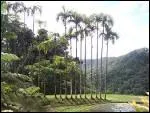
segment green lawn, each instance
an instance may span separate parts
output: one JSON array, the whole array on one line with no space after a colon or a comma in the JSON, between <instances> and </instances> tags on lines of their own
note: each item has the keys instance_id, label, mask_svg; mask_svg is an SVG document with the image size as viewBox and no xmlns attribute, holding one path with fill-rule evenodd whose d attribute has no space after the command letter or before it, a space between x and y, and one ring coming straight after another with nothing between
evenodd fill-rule
<instances>
[{"instance_id":1,"label":"green lawn","mask_svg":"<svg viewBox=\"0 0 150 113\"><path fill-rule=\"evenodd\" d=\"M130 95L116 94L107 94L106 98L108 98L106 99L112 102L132 102L130 101L135 100L136 102L140 102L142 97L149 97L147 96L140 96ZM54 96L55 95L48 95L46 97L50 100L54 100L52 101L56 100ZM87 95L88 100L91 100L91 96L92 95L88 94ZM62 95L62 98L65 99L65 95ZM61 96L57 95L59 101L60 98L60 97ZM80 97L78 94L77 99L80 99ZM94 94L93 93L93 98L95 98L96 99ZM70 95L66 96L70 99ZM73 95L74 100L75 99L75 95ZM82 95L83 100L84 99L84 95ZM102 95L102 98L104 98L104 95Z\"/></svg>"},{"instance_id":2,"label":"green lawn","mask_svg":"<svg viewBox=\"0 0 150 113\"><path fill-rule=\"evenodd\" d=\"M73 99L70 99L70 95L68 95L68 99L65 99L65 95L62 95L63 99L62 101L59 97L59 94L58 97L57 95L58 99L55 99L54 95L48 95L46 96L48 99L53 108L58 112L81 112L88 111L92 108L97 104L103 103L114 102L112 103L117 102L122 102L120 103L128 102L132 102L134 100L137 102L141 102L141 98L146 96L141 96L129 95L113 94L107 94L107 101L101 100L95 98L95 95L93 95L93 98L95 99L91 99L91 95L89 94L87 94L87 99L84 98L84 95L82 95L82 98L84 99L80 99L79 94L76 100L74 95L73 94ZM104 97L104 95L101 96Z\"/></svg>"},{"instance_id":3,"label":"green lawn","mask_svg":"<svg viewBox=\"0 0 150 113\"><path fill-rule=\"evenodd\" d=\"M146 96L142 96L128 95L114 94L107 94L107 99L112 101L113 102L132 102L130 101L135 100L137 102L141 102L141 98ZM147 95L146 97L148 97Z\"/></svg>"}]
</instances>

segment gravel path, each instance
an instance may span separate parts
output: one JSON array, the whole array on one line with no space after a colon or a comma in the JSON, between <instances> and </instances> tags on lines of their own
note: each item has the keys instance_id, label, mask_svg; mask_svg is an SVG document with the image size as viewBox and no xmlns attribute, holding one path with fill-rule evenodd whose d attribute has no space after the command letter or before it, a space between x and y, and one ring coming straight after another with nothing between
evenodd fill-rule
<instances>
[{"instance_id":1,"label":"gravel path","mask_svg":"<svg viewBox=\"0 0 150 113\"><path fill-rule=\"evenodd\" d=\"M91 112L135 112L135 110L130 104L126 103L110 103L106 104L101 104L97 105L93 108L89 111Z\"/></svg>"}]
</instances>

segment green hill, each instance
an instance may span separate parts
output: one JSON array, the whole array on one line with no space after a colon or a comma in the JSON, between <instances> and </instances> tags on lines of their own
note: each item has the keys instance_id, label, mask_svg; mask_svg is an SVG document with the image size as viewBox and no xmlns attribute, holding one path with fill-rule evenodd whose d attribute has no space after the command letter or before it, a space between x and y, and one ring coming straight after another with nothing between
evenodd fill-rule
<instances>
[{"instance_id":1,"label":"green hill","mask_svg":"<svg viewBox=\"0 0 150 113\"><path fill-rule=\"evenodd\" d=\"M107 91L110 92L114 93L133 94L143 94L147 91L149 91L149 49L145 48L141 48L133 51L125 55L118 57L109 57L108 62L108 66L107 85ZM102 82L104 82L104 78L106 62L106 58L103 58L103 69ZM91 65L91 63L90 58L87 62L88 73L90 73ZM95 72L96 68L96 59L94 59L93 62L93 72ZM99 60L99 75L100 73L100 58ZM104 88L104 83L102 83L102 91ZM95 78L94 76L93 78ZM89 74L88 75L89 77Z\"/></svg>"}]
</instances>

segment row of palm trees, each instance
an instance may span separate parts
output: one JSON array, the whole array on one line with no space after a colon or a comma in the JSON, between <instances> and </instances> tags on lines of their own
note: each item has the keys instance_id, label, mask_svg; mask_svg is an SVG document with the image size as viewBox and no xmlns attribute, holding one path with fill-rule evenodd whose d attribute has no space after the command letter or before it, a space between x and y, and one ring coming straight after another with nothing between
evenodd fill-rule
<instances>
[{"instance_id":1,"label":"row of palm trees","mask_svg":"<svg viewBox=\"0 0 150 113\"><path fill-rule=\"evenodd\" d=\"M99 97L102 98L101 94L102 78L103 73L102 64L103 58L102 60L103 50L103 40L106 40L107 42L106 62L105 84L105 100L106 98L106 80L108 64L108 48L109 40L111 40L114 44L115 39L117 39L119 38L117 34L118 33L113 32L112 29L113 23L113 19L108 15L102 13L98 14L94 14L89 17L85 16L87 15L82 15L74 11L64 9L66 8L64 7L63 6L63 11L58 14L57 17L57 21L61 19L63 23L64 27L64 35L69 41L70 39L70 52L72 56L72 46L71 48L72 39L75 38L76 42L76 60L78 60L77 55L78 57L77 53L78 49L77 48L78 37L80 36L80 68L81 66L80 83L79 87L80 89L80 98L83 90L86 98L87 85L86 80L87 76L87 72L86 53L86 47L87 47L86 43L87 37L91 36L91 84L92 82L93 75L92 64L92 38L96 30L97 40L97 53L96 58L97 56L96 69L96 98L98 98L98 94L99 92ZM40 15L42 11L40 6L37 6L27 7L21 2L17 2L12 4L10 3L7 4L7 13L9 14L10 9L12 9L13 10L15 14L15 18L17 19L17 14L23 12L24 16L24 26L25 28L26 13L27 13L29 17L30 14L33 18L33 31L34 33L34 29L35 17L36 11L40 12ZM99 67L98 68L99 61L98 63L99 47L99 39L100 37L102 41L101 52L101 59L100 74L98 73ZM85 40L85 47L84 66L84 75L83 72L83 68L82 63L83 59L82 58L82 42L84 38ZM77 97L77 84L76 80L78 79L76 75L74 75L75 86L74 91L76 99ZM67 75L65 75L65 96L67 99ZM72 98L73 90L72 84L73 78L73 76L70 80L71 84L70 89L71 98ZM74 26L69 27L69 34L67 31L67 25L71 23ZM55 85L55 98L56 96L56 83ZM93 90L93 89L91 89L91 96L92 98ZM39 20L39 24L42 24L41 20L40 22ZM67 56L67 54L65 54L65 59ZM82 88L82 84L84 84L83 86ZM61 82L60 85L61 87ZM102 27L102 31L101 29Z\"/></svg>"},{"instance_id":2,"label":"row of palm trees","mask_svg":"<svg viewBox=\"0 0 150 113\"><path fill-rule=\"evenodd\" d=\"M86 39L89 35L91 38L91 84L92 82L92 77L93 79L92 70L92 38L95 30L97 32L97 53L96 72L96 98L98 98L98 94L99 92L99 97L102 98L101 93L102 79L103 71L102 66L103 56L103 41L106 40L107 42L106 62L105 84L105 100L106 98L106 79L108 67L108 43L110 39L114 44L115 39L117 39L119 38L117 34L117 33L112 31L113 24L113 20L111 16L102 13L98 14L100 15L94 14L89 17L86 17L86 15L81 15L78 13L74 11L68 10L67 11L63 5L63 11L58 14L57 17L57 22L60 18L62 22L63 22L65 31L65 36L67 39L68 35L68 34L66 35L67 28L67 24L73 23L74 25L69 30L70 49L70 53L72 53L71 40L73 38L77 39L76 40L76 60L77 58L77 43L79 35L80 37L80 65L81 69L80 80L80 86L79 84L80 90L80 96L81 98L82 88L81 83L83 82L82 79L82 75L84 75L84 90L85 98L87 98L86 95L87 88L86 85L87 72L86 63ZM98 72L99 69L98 64L99 45L98 44L99 44L98 40L100 37L102 41L101 52L101 62L100 75ZM85 40L85 52L84 65L85 63L84 70L84 74L82 74L83 69L82 68L82 62L81 64L82 58L82 42L84 38ZM77 88L76 79L76 75L74 75L75 83L75 89L74 94L75 92L75 98L77 98ZM71 97L72 99L72 86L70 90ZM91 99L93 92L91 88L91 90ZM67 95L65 92L65 94L67 99ZM72 83L72 78L71 80L71 85ZM65 89L67 90L67 86ZM64 81L67 82L67 80ZM101 29L102 27L102 31ZM66 92L68 91L64 91Z\"/></svg>"},{"instance_id":3,"label":"row of palm trees","mask_svg":"<svg viewBox=\"0 0 150 113\"><path fill-rule=\"evenodd\" d=\"M33 18L33 23L32 21L33 26L33 30L32 28L34 34L34 30L35 24L34 26L35 22L35 16L36 12L39 12L41 16L42 10L41 6L37 5L34 5L29 7L25 6L26 5L22 2L9 3L8 1L7 6L7 13L10 14L8 13L12 10L15 14L15 19L17 19L17 14L19 13L23 13L24 21L24 28L26 24L25 21L26 23L26 14L28 16L32 16ZM41 22L40 20L39 23Z\"/></svg>"}]
</instances>

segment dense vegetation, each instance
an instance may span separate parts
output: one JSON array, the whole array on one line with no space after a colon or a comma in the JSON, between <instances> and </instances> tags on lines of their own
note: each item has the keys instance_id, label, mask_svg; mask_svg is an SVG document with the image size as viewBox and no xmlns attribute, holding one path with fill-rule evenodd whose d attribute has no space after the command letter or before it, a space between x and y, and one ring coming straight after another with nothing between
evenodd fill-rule
<instances>
[{"instance_id":1,"label":"dense vegetation","mask_svg":"<svg viewBox=\"0 0 150 113\"><path fill-rule=\"evenodd\" d=\"M113 25L113 21L112 17L106 14L101 13L92 15L89 17L71 10L67 10L63 7L63 11L57 14L56 21L62 21L64 26L64 34L61 34L53 32L49 32L45 29L40 26L45 23L40 20L37 21L39 25L38 33L39 34L35 35L34 25L36 20L35 15L39 13L40 15L42 12L41 7L37 5L38 6L27 7L21 2L10 3L5 1L1 1L1 79L1 105L2 109L11 109L14 111L44 111L43 105L50 104L45 95L51 94L55 95L55 99L60 97L61 99L63 94L65 94L65 99L67 99L67 95L70 95L75 94L76 99L79 93L81 99L81 94L85 94L86 98L87 93L91 93L91 97L92 99L92 94L96 92L96 97L101 99L101 94L103 89L105 96L106 100L106 82L107 84L106 77L107 76L111 78L113 73L109 74L108 70L108 42L111 41L113 42L120 37L112 30ZM87 71L88 67L86 56L86 38L91 38L91 44L94 37L97 41L97 60L98 61L99 50L98 49L98 43L102 43L101 52L101 61L99 66L97 61L95 70L93 69L91 64L90 78ZM26 16L32 16L33 20L33 30L29 29L26 23ZM72 53L72 43L75 38L76 44L76 57L74 58L71 53ZM107 48L106 61L103 57L103 43L105 40L107 43ZM85 50L84 61L82 54L82 42L85 38ZM77 44L80 39L80 58L77 54L78 49ZM24 18L23 22L20 21L20 17L23 13ZM108 87L108 90L116 91L113 87ZM91 45L91 55L92 53L92 43ZM106 71L102 68L106 66ZM107 64L102 64L102 61L106 63ZM95 77L97 81L93 81ZM98 72L99 67L100 67L100 72ZM103 75L104 71L107 74ZM116 67L115 70L119 70ZM117 73L118 75L123 73ZM94 70L96 73L94 75ZM101 82L104 81L104 84ZM91 60L92 62L92 55Z\"/></svg>"},{"instance_id":2,"label":"dense vegetation","mask_svg":"<svg viewBox=\"0 0 150 113\"><path fill-rule=\"evenodd\" d=\"M107 92L109 93L113 93L130 94L137 94L135 95L143 94L141 95L145 94L146 91L149 91L149 53L149 49L147 48L142 48L133 51L125 55L118 57L109 57L108 60L108 67L107 86ZM90 68L91 62L90 60L87 60L88 70L88 72L90 72ZM95 69L96 62L97 61L93 59L93 69ZM102 64L105 65L105 62ZM105 67L102 68L105 70ZM105 57L104 59L103 57L104 61L105 61ZM100 63L100 58L99 61Z\"/></svg>"}]
</instances>

